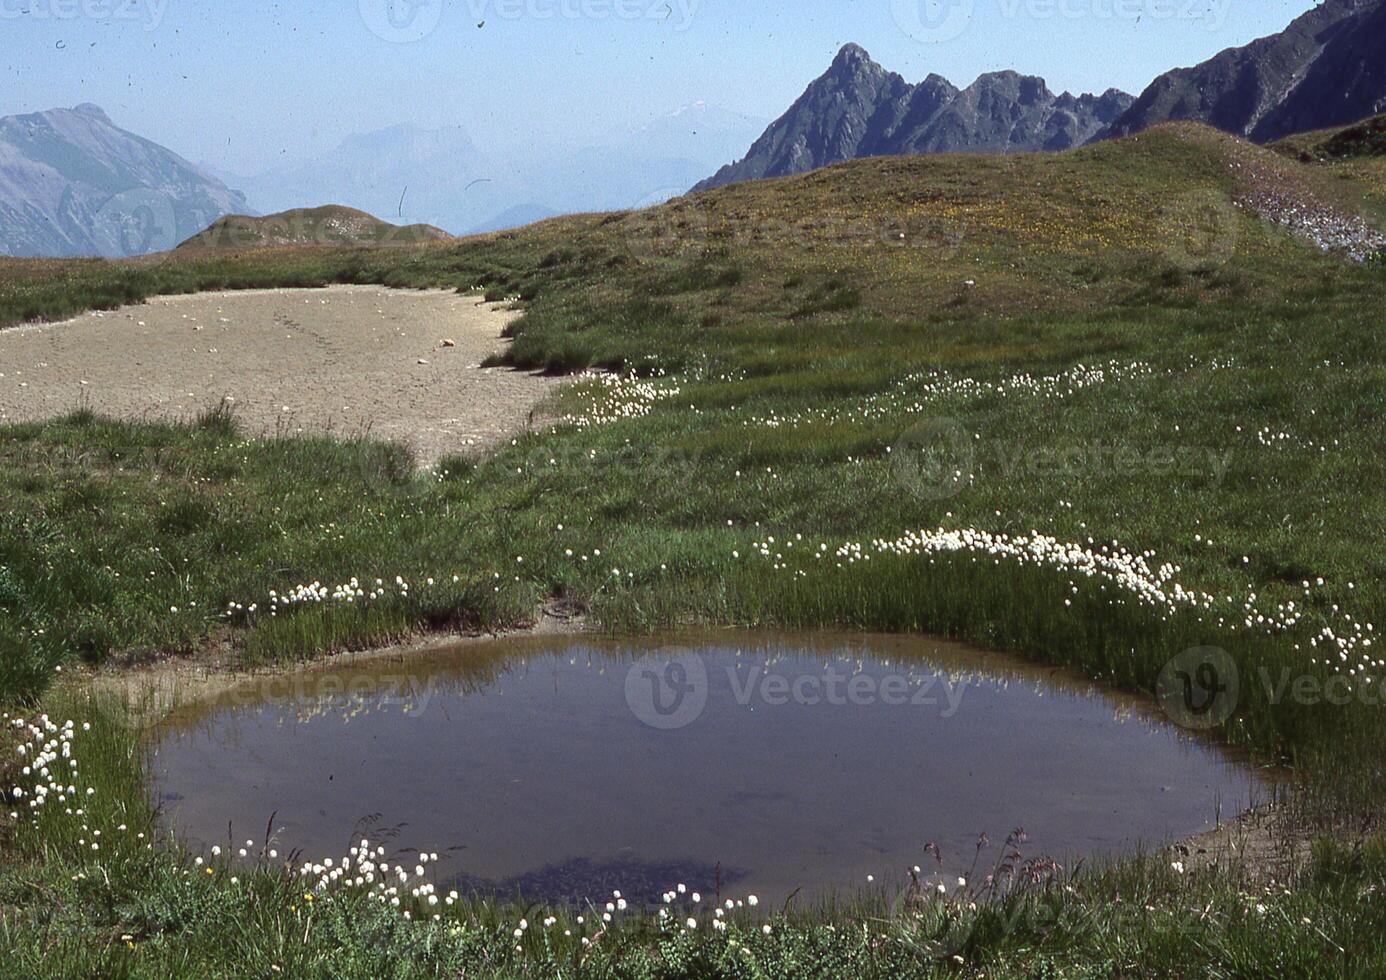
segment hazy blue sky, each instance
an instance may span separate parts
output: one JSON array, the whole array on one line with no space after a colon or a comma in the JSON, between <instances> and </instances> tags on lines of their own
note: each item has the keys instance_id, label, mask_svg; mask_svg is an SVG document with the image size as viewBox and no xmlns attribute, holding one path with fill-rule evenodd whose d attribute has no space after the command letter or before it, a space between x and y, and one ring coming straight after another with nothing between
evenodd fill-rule
<instances>
[{"instance_id":1,"label":"hazy blue sky","mask_svg":"<svg viewBox=\"0 0 1386 980\"><path fill-rule=\"evenodd\" d=\"M504 154L541 142L590 141L697 100L768 118L780 114L846 41L861 43L881 63L915 81L934 71L964 85L983 71L1011 68L1045 76L1055 90L1100 91L1114 85L1136 93L1158 73L1281 29L1314 0L647 0L322 0L281 4L260 0L0 0L0 115L95 101L120 124L197 160L241 174L332 147L344 135L407 121L429 126L460 124Z\"/></svg>"}]
</instances>

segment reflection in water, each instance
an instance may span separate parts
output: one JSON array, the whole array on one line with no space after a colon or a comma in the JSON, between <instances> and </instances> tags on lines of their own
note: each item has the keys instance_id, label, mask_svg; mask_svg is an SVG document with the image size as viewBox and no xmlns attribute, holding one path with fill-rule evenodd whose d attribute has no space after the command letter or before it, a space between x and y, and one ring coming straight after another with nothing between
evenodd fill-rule
<instances>
[{"instance_id":1,"label":"reflection in water","mask_svg":"<svg viewBox=\"0 0 1386 980\"><path fill-rule=\"evenodd\" d=\"M999 838L1024 825L1034 850L1058 857L1103 853L1189 835L1247 804L1256 784L1250 772L1130 700L1101 693L1065 674L918 638L717 634L629 644L591 638L525 638L464 645L454 650L310 671L252 682L171 715L151 753L151 771L172 826L195 843L261 838L272 815L276 847L315 858L339 853L364 835L398 853L441 851L441 871L460 889L546 900L597 897L618 888L642 902L681 882L708 892L729 885L773 899L846 888L923 863L926 843L937 842L950 866L967 865L979 832Z\"/></svg>"},{"instance_id":2,"label":"reflection in water","mask_svg":"<svg viewBox=\"0 0 1386 980\"><path fill-rule=\"evenodd\" d=\"M606 897L618 891L647 901L678 883L684 883L688 890L713 895L745 879L745 871L692 862L642 861L630 856L595 862L586 858L577 858L512 877L502 881L490 881L462 873L444 882L443 889L455 889L465 894L489 895L503 898L521 896L524 900L571 905Z\"/></svg>"}]
</instances>

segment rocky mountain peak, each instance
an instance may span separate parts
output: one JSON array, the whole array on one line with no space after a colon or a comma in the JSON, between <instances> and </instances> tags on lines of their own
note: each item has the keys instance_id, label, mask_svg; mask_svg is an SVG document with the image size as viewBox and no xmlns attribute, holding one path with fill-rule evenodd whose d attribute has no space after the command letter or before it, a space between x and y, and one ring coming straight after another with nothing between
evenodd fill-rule
<instances>
[{"instance_id":1,"label":"rocky mountain peak","mask_svg":"<svg viewBox=\"0 0 1386 980\"><path fill-rule=\"evenodd\" d=\"M1196 66L1172 70L1156 79L1104 135L1125 136L1165 121L1184 120L1201 122L1259 142L1269 142L1295 132L1350 124L1386 109L1386 0L1326 0L1291 23L1284 31L1223 52Z\"/></svg>"},{"instance_id":2,"label":"rocky mountain peak","mask_svg":"<svg viewBox=\"0 0 1386 980\"><path fill-rule=\"evenodd\" d=\"M914 86L873 61L863 48L851 43L840 50L826 73L811 83L787 113L769 127L744 158L697 186L699 190L739 181L794 174L855 157L931 152L1011 152L1064 148L1081 143L1109 124L1117 112L1099 113L1098 100L1092 96L1060 103L1043 79L1006 70L981 75L963 92L937 73ZM1131 96L1121 96L1120 110L1130 104Z\"/></svg>"},{"instance_id":3,"label":"rocky mountain peak","mask_svg":"<svg viewBox=\"0 0 1386 980\"><path fill-rule=\"evenodd\" d=\"M75 113L107 125L112 125L111 120L103 109L98 105L91 103L83 103L74 107L72 111Z\"/></svg>"},{"instance_id":4,"label":"rocky mountain peak","mask_svg":"<svg viewBox=\"0 0 1386 980\"><path fill-rule=\"evenodd\" d=\"M848 43L842 47L832 62L831 71L835 73L868 71L872 69L883 71L864 48L854 43Z\"/></svg>"}]
</instances>

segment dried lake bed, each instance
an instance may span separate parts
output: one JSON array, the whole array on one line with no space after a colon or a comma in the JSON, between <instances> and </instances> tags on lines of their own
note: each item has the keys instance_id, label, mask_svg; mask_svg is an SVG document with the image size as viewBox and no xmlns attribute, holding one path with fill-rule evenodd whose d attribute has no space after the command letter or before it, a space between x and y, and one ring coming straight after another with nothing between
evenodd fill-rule
<instances>
[{"instance_id":1,"label":"dried lake bed","mask_svg":"<svg viewBox=\"0 0 1386 980\"><path fill-rule=\"evenodd\" d=\"M408 445L422 463L492 445L524 427L531 410L560 383L559 379L480 364L506 347L501 333L519 314L450 289L408 290L372 286L338 285L324 288L243 290L154 297L145 303L106 312L94 311L65 322L21 327L0 332L0 422L41 420L84 407L121 419L189 420L225 401L247 434L332 434L338 437L369 436Z\"/></svg>"}]
</instances>

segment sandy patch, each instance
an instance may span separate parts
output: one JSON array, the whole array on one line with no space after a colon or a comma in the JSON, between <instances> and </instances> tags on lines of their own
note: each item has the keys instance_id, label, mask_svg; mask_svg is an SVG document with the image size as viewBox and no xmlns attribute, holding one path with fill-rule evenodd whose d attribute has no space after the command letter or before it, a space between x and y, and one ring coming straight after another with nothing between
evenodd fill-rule
<instances>
[{"instance_id":1,"label":"sandy patch","mask_svg":"<svg viewBox=\"0 0 1386 980\"><path fill-rule=\"evenodd\" d=\"M324 289L252 290L163 297L112 312L91 313L67 322L0 330L0 422L39 420L63 414L84 403L100 413L127 419L189 419L225 398L232 399L237 417L248 434L325 432L347 437L364 434L409 445L425 466L443 455L484 447L526 427L535 406L559 381L506 369L483 369L480 362L506 346L500 332L517 315L451 291L395 290L370 286L337 286Z\"/></svg>"}]
</instances>

